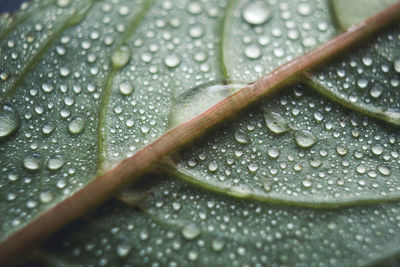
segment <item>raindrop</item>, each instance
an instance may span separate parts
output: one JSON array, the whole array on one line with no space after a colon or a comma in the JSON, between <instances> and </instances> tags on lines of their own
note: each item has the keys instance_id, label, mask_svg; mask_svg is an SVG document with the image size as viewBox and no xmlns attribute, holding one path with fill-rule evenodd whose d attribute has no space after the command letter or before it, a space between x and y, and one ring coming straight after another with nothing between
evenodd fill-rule
<instances>
[{"instance_id":1,"label":"raindrop","mask_svg":"<svg viewBox=\"0 0 400 267\"><path fill-rule=\"evenodd\" d=\"M258 170L258 165L253 163L249 164L248 167L249 171L254 173L255 172Z\"/></svg>"},{"instance_id":2,"label":"raindrop","mask_svg":"<svg viewBox=\"0 0 400 267\"><path fill-rule=\"evenodd\" d=\"M120 84L119 89L121 94L124 95L129 95L131 94L133 90L133 86L129 83L127 82L123 82L125 83Z\"/></svg>"},{"instance_id":3,"label":"raindrop","mask_svg":"<svg viewBox=\"0 0 400 267\"><path fill-rule=\"evenodd\" d=\"M268 148L267 152L269 157L273 158L273 159L277 158L280 154L280 152L278 148L276 147L271 147L269 148Z\"/></svg>"},{"instance_id":4,"label":"raindrop","mask_svg":"<svg viewBox=\"0 0 400 267\"><path fill-rule=\"evenodd\" d=\"M40 169L40 164L41 166L40 159L40 155L36 152L31 155L26 155L23 161L23 165L27 170L32 171L36 171Z\"/></svg>"},{"instance_id":5,"label":"raindrop","mask_svg":"<svg viewBox=\"0 0 400 267\"><path fill-rule=\"evenodd\" d=\"M247 144L250 143L250 140L246 133L242 130L237 130L236 132L235 130L234 136L235 140L239 143L243 144Z\"/></svg>"},{"instance_id":6,"label":"raindrop","mask_svg":"<svg viewBox=\"0 0 400 267\"><path fill-rule=\"evenodd\" d=\"M400 56L399 56L394 60L393 64L394 68L397 73L400 73Z\"/></svg>"},{"instance_id":7,"label":"raindrop","mask_svg":"<svg viewBox=\"0 0 400 267\"><path fill-rule=\"evenodd\" d=\"M342 144L340 144L336 146L336 150L339 155L342 156L346 155L348 151L346 146Z\"/></svg>"},{"instance_id":8,"label":"raindrop","mask_svg":"<svg viewBox=\"0 0 400 267\"><path fill-rule=\"evenodd\" d=\"M261 55L261 49L256 45L251 45L246 47L244 52L246 56L250 59L258 59Z\"/></svg>"},{"instance_id":9,"label":"raindrop","mask_svg":"<svg viewBox=\"0 0 400 267\"><path fill-rule=\"evenodd\" d=\"M53 195L49 192L44 192L40 193L40 194L39 198L42 203L48 203L52 201L53 197Z\"/></svg>"},{"instance_id":10,"label":"raindrop","mask_svg":"<svg viewBox=\"0 0 400 267\"><path fill-rule=\"evenodd\" d=\"M243 10L242 15L243 19L248 23L252 25L260 25L264 23L270 19L272 14L269 5L264 2L260 1L256 1L249 3Z\"/></svg>"},{"instance_id":11,"label":"raindrop","mask_svg":"<svg viewBox=\"0 0 400 267\"><path fill-rule=\"evenodd\" d=\"M189 35L193 38L199 38L203 35L204 31L202 27L197 25L189 29Z\"/></svg>"},{"instance_id":12,"label":"raindrop","mask_svg":"<svg viewBox=\"0 0 400 267\"><path fill-rule=\"evenodd\" d=\"M195 2L194 1L190 2L187 6L187 9L189 13L194 15L199 14L202 12L203 8L202 4L199 2Z\"/></svg>"},{"instance_id":13,"label":"raindrop","mask_svg":"<svg viewBox=\"0 0 400 267\"><path fill-rule=\"evenodd\" d=\"M60 7L67 7L70 3L72 1L68 0L57 0L57 5Z\"/></svg>"},{"instance_id":14,"label":"raindrop","mask_svg":"<svg viewBox=\"0 0 400 267\"><path fill-rule=\"evenodd\" d=\"M298 10L299 14L304 15L302 16L307 16L311 14L312 13L312 9L310 5L307 3L302 3L298 6Z\"/></svg>"},{"instance_id":15,"label":"raindrop","mask_svg":"<svg viewBox=\"0 0 400 267\"><path fill-rule=\"evenodd\" d=\"M111 58L112 66L117 69L119 69L125 66L129 61L131 56L130 49L126 46L122 46L116 50L112 55Z\"/></svg>"},{"instance_id":16,"label":"raindrop","mask_svg":"<svg viewBox=\"0 0 400 267\"><path fill-rule=\"evenodd\" d=\"M380 145L373 145L371 148L372 153L376 155L381 155L383 152L383 147Z\"/></svg>"},{"instance_id":17,"label":"raindrop","mask_svg":"<svg viewBox=\"0 0 400 267\"><path fill-rule=\"evenodd\" d=\"M383 165L379 165L377 168L377 169L382 175L389 176L391 172L390 171L389 167Z\"/></svg>"},{"instance_id":18,"label":"raindrop","mask_svg":"<svg viewBox=\"0 0 400 267\"><path fill-rule=\"evenodd\" d=\"M60 169L64 164L64 160L62 156L60 155L55 155L49 158L47 166L49 170L53 170L52 171Z\"/></svg>"},{"instance_id":19,"label":"raindrop","mask_svg":"<svg viewBox=\"0 0 400 267\"><path fill-rule=\"evenodd\" d=\"M215 239L213 239L212 242L212 249L217 252L222 250L223 249L225 245L225 241L219 238Z\"/></svg>"},{"instance_id":20,"label":"raindrop","mask_svg":"<svg viewBox=\"0 0 400 267\"><path fill-rule=\"evenodd\" d=\"M214 172L218 170L219 166L217 162L216 161L212 161L210 162L208 167L209 171Z\"/></svg>"},{"instance_id":21,"label":"raindrop","mask_svg":"<svg viewBox=\"0 0 400 267\"><path fill-rule=\"evenodd\" d=\"M183 237L189 240L190 240L194 239L200 235L201 231L199 228L192 224L188 224L183 227L182 232Z\"/></svg>"},{"instance_id":22,"label":"raindrop","mask_svg":"<svg viewBox=\"0 0 400 267\"><path fill-rule=\"evenodd\" d=\"M130 246L127 244L119 244L117 247L117 252L120 257L124 257L128 255L131 250L131 246Z\"/></svg>"},{"instance_id":23,"label":"raindrop","mask_svg":"<svg viewBox=\"0 0 400 267\"><path fill-rule=\"evenodd\" d=\"M53 124L54 123L48 122L44 124L42 128L42 132L47 135L51 133L55 128Z\"/></svg>"},{"instance_id":24,"label":"raindrop","mask_svg":"<svg viewBox=\"0 0 400 267\"><path fill-rule=\"evenodd\" d=\"M20 124L20 121L18 116L14 109L7 105L4 105L2 109L0 111L0 140L6 137L11 135L15 132L16 132Z\"/></svg>"},{"instance_id":25,"label":"raindrop","mask_svg":"<svg viewBox=\"0 0 400 267\"><path fill-rule=\"evenodd\" d=\"M379 83L375 84L370 90L370 93L371 97L375 98L379 98L381 95L383 91L383 86Z\"/></svg>"},{"instance_id":26,"label":"raindrop","mask_svg":"<svg viewBox=\"0 0 400 267\"><path fill-rule=\"evenodd\" d=\"M180 63L180 58L175 54L170 54L165 57L164 62L167 67L173 68L177 67Z\"/></svg>"},{"instance_id":27,"label":"raindrop","mask_svg":"<svg viewBox=\"0 0 400 267\"><path fill-rule=\"evenodd\" d=\"M263 187L266 192L270 192L272 189L272 187L270 183L269 182L265 182L263 185Z\"/></svg>"},{"instance_id":28,"label":"raindrop","mask_svg":"<svg viewBox=\"0 0 400 267\"><path fill-rule=\"evenodd\" d=\"M310 188L312 185L312 181L307 179L302 181L302 185L306 188Z\"/></svg>"},{"instance_id":29,"label":"raindrop","mask_svg":"<svg viewBox=\"0 0 400 267\"><path fill-rule=\"evenodd\" d=\"M76 118L69 122L68 127L69 132L72 134L78 134L82 133L85 127L85 123L83 118L79 117Z\"/></svg>"},{"instance_id":30,"label":"raindrop","mask_svg":"<svg viewBox=\"0 0 400 267\"><path fill-rule=\"evenodd\" d=\"M317 138L311 131L305 130L298 130L300 131L296 131L294 136L295 138L296 143L301 147L306 148L308 148L312 146L317 142Z\"/></svg>"},{"instance_id":31,"label":"raindrop","mask_svg":"<svg viewBox=\"0 0 400 267\"><path fill-rule=\"evenodd\" d=\"M49 93L53 91L54 87L53 85L45 83L46 84L42 84L42 88L44 92Z\"/></svg>"},{"instance_id":32,"label":"raindrop","mask_svg":"<svg viewBox=\"0 0 400 267\"><path fill-rule=\"evenodd\" d=\"M287 125L286 120L280 115L276 113L272 112L268 113L264 113L264 116L266 124L269 130L276 134L281 134L287 132L289 129Z\"/></svg>"}]
</instances>

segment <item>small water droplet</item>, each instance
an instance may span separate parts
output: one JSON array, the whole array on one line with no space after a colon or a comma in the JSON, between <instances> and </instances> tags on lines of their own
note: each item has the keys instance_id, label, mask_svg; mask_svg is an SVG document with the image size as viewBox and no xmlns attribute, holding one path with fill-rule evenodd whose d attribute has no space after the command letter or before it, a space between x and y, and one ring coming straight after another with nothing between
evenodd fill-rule
<instances>
[{"instance_id":1,"label":"small water droplet","mask_svg":"<svg viewBox=\"0 0 400 267\"><path fill-rule=\"evenodd\" d=\"M312 181L310 180L306 179L302 181L302 185L306 188L310 188L312 185Z\"/></svg>"},{"instance_id":2,"label":"small water droplet","mask_svg":"<svg viewBox=\"0 0 400 267\"><path fill-rule=\"evenodd\" d=\"M269 130L276 134L281 134L287 132L289 129L287 125L286 120L279 114L272 112L268 113L265 113L264 116L266 124Z\"/></svg>"},{"instance_id":3,"label":"small water droplet","mask_svg":"<svg viewBox=\"0 0 400 267\"><path fill-rule=\"evenodd\" d=\"M188 12L191 14L196 15L201 13L203 9L203 7L201 3L199 2L192 1L188 3L187 8Z\"/></svg>"},{"instance_id":4,"label":"small water droplet","mask_svg":"<svg viewBox=\"0 0 400 267\"><path fill-rule=\"evenodd\" d=\"M85 127L85 122L83 118L79 117L76 118L69 122L68 127L69 132L72 134L78 134L82 133Z\"/></svg>"},{"instance_id":5,"label":"small water droplet","mask_svg":"<svg viewBox=\"0 0 400 267\"><path fill-rule=\"evenodd\" d=\"M376 83L370 90L370 93L371 97L375 98L379 98L381 95L383 91L383 87L380 83Z\"/></svg>"},{"instance_id":6,"label":"small water droplet","mask_svg":"<svg viewBox=\"0 0 400 267\"><path fill-rule=\"evenodd\" d=\"M344 145L342 144L340 144L336 146L336 150L339 155L342 156L346 155L348 151L347 147Z\"/></svg>"},{"instance_id":7,"label":"small water droplet","mask_svg":"<svg viewBox=\"0 0 400 267\"><path fill-rule=\"evenodd\" d=\"M60 169L64 164L64 160L62 156L60 155L55 155L49 158L47 166L49 170L53 170L52 171Z\"/></svg>"},{"instance_id":8,"label":"small water droplet","mask_svg":"<svg viewBox=\"0 0 400 267\"><path fill-rule=\"evenodd\" d=\"M307 3L301 3L300 5L299 3L298 10L299 14L304 15L302 16L307 16L311 14L312 13L312 9L310 5Z\"/></svg>"},{"instance_id":9,"label":"small water droplet","mask_svg":"<svg viewBox=\"0 0 400 267\"><path fill-rule=\"evenodd\" d=\"M247 144L250 143L250 140L246 133L242 130L237 130L236 132L235 130L234 136L235 140L239 143L243 144Z\"/></svg>"},{"instance_id":10,"label":"small water droplet","mask_svg":"<svg viewBox=\"0 0 400 267\"><path fill-rule=\"evenodd\" d=\"M308 148L312 146L317 142L317 138L311 131L305 130L298 130L300 131L296 131L294 136L295 138L296 143L301 147L306 148Z\"/></svg>"},{"instance_id":11,"label":"small water droplet","mask_svg":"<svg viewBox=\"0 0 400 267\"><path fill-rule=\"evenodd\" d=\"M209 171L214 172L218 170L219 166L219 164L215 161L211 161L208 166Z\"/></svg>"},{"instance_id":12,"label":"small water droplet","mask_svg":"<svg viewBox=\"0 0 400 267\"><path fill-rule=\"evenodd\" d=\"M25 168L26 169L30 171L36 171L40 169L41 163L40 156L39 154L35 152L35 153L25 156L24 160L23 161L23 165Z\"/></svg>"},{"instance_id":13,"label":"small water droplet","mask_svg":"<svg viewBox=\"0 0 400 267\"><path fill-rule=\"evenodd\" d=\"M20 120L17 114L14 109L7 105L4 105L0 111L0 140L11 135L16 132L20 125Z\"/></svg>"},{"instance_id":14,"label":"small water droplet","mask_svg":"<svg viewBox=\"0 0 400 267\"><path fill-rule=\"evenodd\" d=\"M180 63L180 58L175 54L170 54L165 57L164 62L167 67L173 68L177 67Z\"/></svg>"},{"instance_id":15,"label":"small water droplet","mask_svg":"<svg viewBox=\"0 0 400 267\"><path fill-rule=\"evenodd\" d=\"M120 257L124 257L128 255L131 250L131 246L127 244L119 244L117 247L117 252Z\"/></svg>"},{"instance_id":16,"label":"small water droplet","mask_svg":"<svg viewBox=\"0 0 400 267\"><path fill-rule=\"evenodd\" d=\"M376 155L380 155L382 154L384 150L382 146L378 144L379 145L373 145L371 148L372 153Z\"/></svg>"},{"instance_id":17,"label":"small water droplet","mask_svg":"<svg viewBox=\"0 0 400 267\"><path fill-rule=\"evenodd\" d=\"M265 182L263 185L263 187L265 191L266 192L270 192L272 189L272 187L270 183L269 182Z\"/></svg>"},{"instance_id":18,"label":"small water droplet","mask_svg":"<svg viewBox=\"0 0 400 267\"><path fill-rule=\"evenodd\" d=\"M256 45L250 45L246 47L244 52L246 56L250 59L258 59L261 55L261 49Z\"/></svg>"},{"instance_id":19,"label":"small water droplet","mask_svg":"<svg viewBox=\"0 0 400 267\"><path fill-rule=\"evenodd\" d=\"M130 95L133 91L134 88L133 87L130 83L126 82L124 82L120 84L119 89L121 94L124 95Z\"/></svg>"},{"instance_id":20,"label":"small water droplet","mask_svg":"<svg viewBox=\"0 0 400 267\"><path fill-rule=\"evenodd\" d=\"M114 68L119 69L125 66L129 61L131 56L130 49L126 46L121 46L120 48L115 51L112 55L111 59L112 65Z\"/></svg>"},{"instance_id":21,"label":"small water droplet","mask_svg":"<svg viewBox=\"0 0 400 267\"><path fill-rule=\"evenodd\" d=\"M258 165L253 163L252 163L248 165L248 170L251 172L256 172L258 169Z\"/></svg>"},{"instance_id":22,"label":"small water droplet","mask_svg":"<svg viewBox=\"0 0 400 267\"><path fill-rule=\"evenodd\" d=\"M272 14L269 5L262 1L253 1L255 2L250 2L243 10L242 15L243 19L248 23L252 25L260 25L264 23L270 19Z\"/></svg>"},{"instance_id":23,"label":"small water droplet","mask_svg":"<svg viewBox=\"0 0 400 267\"><path fill-rule=\"evenodd\" d=\"M40 194L39 198L42 203L48 203L52 201L53 197L52 193L50 192L44 192L40 193Z\"/></svg>"},{"instance_id":24,"label":"small water droplet","mask_svg":"<svg viewBox=\"0 0 400 267\"><path fill-rule=\"evenodd\" d=\"M45 83L46 84L42 84L42 88L44 92L49 93L53 91L54 87L53 85Z\"/></svg>"},{"instance_id":25,"label":"small water droplet","mask_svg":"<svg viewBox=\"0 0 400 267\"><path fill-rule=\"evenodd\" d=\"M70 3L72 1L68 0L57 0L57 5L60 7L67 7Z\"/></svg>"},{"instance_id":26,"label":"small water droplet","mask_svg":"<svg viewBox=\"0 0 400 267\"><path fill-rule=\"evenodd\" d=\"M391 172L390 171L389 167L383 165L379 165L377 168L377 169L382 175L389 176Z\"/></svg>"},{"instance_id":27,"label":"small water droplet","mask_svg":"<svg viewBox=\"0 0 400 267\"><path fill-rule=\"evenodd\" d=\"M271 147L269 148L268 148L267 152L269 157L273 158L273 159L277 158L280 154L280 152L278 148L276 147Z\"/></svg>"},{"instance_id":28,"label":"small water droplet","mask_svg":"<svg viewBox=\"0 0 400 267\"><path fill-rule=\"evenodd\" d=\"M217 238L212 240L212 249L217 252L222 250L223 249L225 245L225 241L220 238Z\"/></svg>"},{"instance_id":29,"label":"small water droplet","mask_svg":"<svg viewBox=\"0 0 400 267\"><path fill-rule=\"evenodd\" d=\"M200 235L201 231L199 228L192 224L187 224L189 225L185 225L182 229L182 233L183 237L189 240L190 240L194 239Z\"/></svg>"},{"instance_id":30,"label":"small water droplet","mask_svg":"<svg viewBox=\"0 0 400 267\"><path fill-rule=\"evenodd\" d=\"M193 38L201 38L199 37L203 36L204 31L202 27L198 25L191 27L189 31L189 35Z\"/></svg>"}]
</instances>

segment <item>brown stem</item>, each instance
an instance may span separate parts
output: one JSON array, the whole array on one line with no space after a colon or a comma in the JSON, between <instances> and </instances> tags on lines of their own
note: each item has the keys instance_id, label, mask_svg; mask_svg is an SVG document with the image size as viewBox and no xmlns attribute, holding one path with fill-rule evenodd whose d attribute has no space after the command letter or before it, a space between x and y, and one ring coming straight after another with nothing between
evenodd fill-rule
<instances>
[{"instance_id":1,"label":"brown stem","mask_svg":"<svg viewBox=\"0 0 400 267\"><path fill-rule=\"evenodd\" d=\"M400 18L400 1L386 9L308 53L278 68L268 75L228 97L200 115L185 123L173 129L151 144L147 146L131 157L121 162L117 167L95 179L83 188L37 217L30 223L7 238L0 246L0 266L10 264L17 256L33 247L36 243L45 239L51 234L69 222L80 216L90 209L102 203L124 184L142 174L163 157L176 150L219 122L223 120L272 91L296 80L299 74L306 70L313 68L340 53L345 49L366 38L376 31Z\"/></svg>"}]
</instances>

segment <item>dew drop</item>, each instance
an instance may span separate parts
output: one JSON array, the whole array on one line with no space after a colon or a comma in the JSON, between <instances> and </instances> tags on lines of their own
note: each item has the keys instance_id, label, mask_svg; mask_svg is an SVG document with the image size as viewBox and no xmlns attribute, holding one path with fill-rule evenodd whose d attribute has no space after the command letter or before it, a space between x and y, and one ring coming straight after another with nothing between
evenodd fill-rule
<instances>
[{"instance_id":1,"label":"dew drop","mask_svg":"<svg viewBox=\"0 0 400 267\"><path fill-rule=\"evenodd\" d=\"M50 157L47 165L48 169L54 171L60 169L64 164L64 160L62 156L60 155L55 155L51 157Z\"/></svg>"},{"instance_id":2,"label":"dew drop","mask_svg":"<svg viewBox=\"0 0 400 267\"><path fill-rule=\"evenodd\" d=\"M301 147L306 148L308 148L312 146L317 142L317 138L311 131L305 130L298 130L300 131L296 131L294 136L295 138L296 143Z\"/></svg>"},{"instance_id":3,"label":"dew drop","mask_svg":"<svg viewBox=\"0 0 400 267\"><path fill-rule=\"evenodd\" d=\"M218 170L219 166L219 164L215 161L211 161L208 166L209 171L214 172Z\"/></svg>"},{"instance_id":4,"label":"dew drop","mask_svg":"<svg viewBox=\"0 0 400 267\"><path fill-rule=\"evenodd\" d=\"M341 156L343 156L347 154L348 150L346 146L342 144L340 144L336 146L336 152Z\"/></svg>"},{"instance_id":5,"label":"dew drop","mask_svg":"<svg viewBox=\"0 0 400 267\"><path fill-rule=\"evenodd\" d=\"M382 146L380 145L373 145L371 148L372 153L375 155L380 155L382 154L384 150Z\"/></svg>"},{"instance_id":6,"label":"dew drop","mask_svg":"<svg viewBox=\"0 0 400 267\"><path fill-rule=\"evenodd\" d=\"M7 105L4 105L1 110L0 113L0 140L11 135L16 132L20 124L20 121L18 116L14 109Z\"/></svg>"},{"instance_id":7,"label":"dew drop","mask_svg":"<svg viewBox=\"0 0 400 267\"><path fill-rule=\"evenodd\" d=\"M236 132L235 130L234 136L235 140L239 143L243 144L247 144L250 143L250 139L249 138L245 132L241 130L237 130Z\"/></svg>"},{"instance_id":8,"label":"dew drop","mask_svg":"<svg viewBox=\"0 0 400 267\"><path fill-rule=\"evenodd\" d=\"M222 250L223 249L225 245L225 241L219 238L215 239L213 239L212 242L212 249L217 252Z\"/></svg>"},{"instance_id":9,"label":"dew drop","mask_svg":"<svg viewBox=\"0 0 400 267\"><path fill-rule=\"evenodd\" d=\"M68 0L57 0L57 5L60 7L67 7L70 3L72 1Z\"/></svg>"},{"instance_id":10,"label":"dew drop","mask_svg":"<svg viewBox=\"0 0 400 267\"><path fill-rule=\"evenodd\" d=\"M268 113L264 113L264 116L266 124L269 130L276 134L281 134L287 132L289 129L287 125L286 120L279 114L272 112Z\"/></svg>"},{"instance_id":11,"label":"dew drop","mask_svg":"<svg viewBox=\"0 0 400 267\"><path fill-rule=\"evenodd\" d=\"M272 14L269 5L264 2L260 1L256 1L249 3L243 10L242 15L243 19L248 23L252 25L260 25L264 23L270 19Z\"/></svg>"},{"instance_id":12,"label":"dew drop","mask_svg":"<svg viewBox=\"0 0 400 267\"><path fill-rule=\"evenodd\" d=\"M265 182L263 185L263 190L264 188L265 192L270 192L272 190L272 186L271 185L269 182Z\"/></svg>"},{"instance_id":13,"label":"dew drop","mask_svg":"<svg viewBox=\"0 0 400 267\"><path fill-rule=\"evenodd\" d=\"M379 98L381 95L383 91L383 86L379 83L375 84L370 90L370 93L371 97L375 98Z\"/></svg>"},{"instance_id":14,"label":"dew drop","mask_svg":"<svg viewBox=\"0 0 400 267\"><path fill-rule=\"evenodd\" d=\"M276 159L280 154L280 152L278 148L276 147L271 147L269 148L268 148L267 152L269 157L270 157L274 159Z\"/></svg>"},{"instance_id":15,"label":"dew drop","mask_svg":"<svg viewBox=\"0 0 400 267\"><path fill-rule=\"evenodd\" d=\"M394 60L393 64L394 68L397 73L400 73L400 56L399 56Z\"/></svg>"},{"instance_id":16,"label":"dew drop","mask_svg":"<svg viewBox=\"0 0 400 267\"><path fill-rule=\"evenodd\" d=\"M31 155L29 155L25 156L24 161L23 159L23 164L24 168L30 171L38 171L40 168L41 163L40 162L40 155L36 152Z\"/></svg>"},{"instance_id":17,"label":"dew drop","mask_svg":"<svg viewBox=\"0 0 400 267\"><path fill-rule=\"evenodd\" d=\"M119 69L125 66L129 61L131 56L130 49L126 46L122 46L114 52L111 57L111 62L113 67L117 69Z\"/></svg>"},{"instance_id":18,"label":"dew drop","mask_svg":"<svg viewBox=\"0 0 400 267\"><path fill-rule=\"evenodd\" d=\"M78 134L82 133L85 127L85 123L83 118L79 117L76 118L69 122L68 127L69 132L72 134Z\"/></svg>"},{"instance_id":19,"label":"dew drop","mask_svg":"<svg viewBox=\"0 0 400 267\"><path fill-rule=\"evenodd\" d=\"M255 172L258 170L258 165L253 163L252 163L248 165L248 169L249 171L254 173Z\"/></svg>"},{"instance_id":20,"label":"dew drop","mask_svg":"<svg viewBox=\"0 0 400 267\"><path fill-rule=\"evenodd\" d=\"M48 192L44 192L40 193L40 194L39 198L42 203L48 203L52 201L53 197L52 193Z\"/></svg>"},{"instance_id":21,"label":"dew drop","mask_svg":"<svg viewBox=\"0 0 400 267\"><path fill-rule=\"evenodd\" d=\"M377 168L377 169L382 175L389 176L391 172L390 171L389 167L383 165L379 165Z\"/></svg>"},{"instance_id":22,"label":"dew drop","mask_svg":"<svg viewBox=\"0 0 400 267\"><path fill-rule=\"evenodd\" d=\"M180 58L175 54L170 54L166 56L164 60L165 65L170 68L174 68L178 66L180 63Z\"/></svg>"},{"instance_id":23,"label":"dew drop","mask_svg":"<svg viewBox=\"0 0 400 267\"><path fill-rule=\"evenodd\" d=\"M307 179L302 181L302 185L306 188L310 188L312 185L312 181Z\"/></svg>"},{"instance_id":24,"label":"dew drop","mask_svg":"<svg viewBox=\"0 0 400 267\"><path fill-rule=\"evenodd\" d=\"M117 252L120 257L124 257L128 255L131 250L131 246L130 246L127 244L119 244L117 247Z\"/></svg>"},{"instance_id":25,"label":"dew drop","mask_svg":"<svg viewBox=\"0 0 400 267\"><path fill-rule=\"evenodd\" d=\"M307 16L311 14L312 13L312 9L310 5L307 3L301 3L300 5L299 3L298 10L299 14L304 15L302 16Z\"/></svg>"},{"instance_id":26,"label":"dew drop","mask_svg":"<svg viewBox=\"0 0 400 267\"><path fill-rule=\"evenodd\" d=\"M120 83L119 89L121 94L124 95L130 95L133 91L134 88L133 87L130 83L126 82L125 82L121 84Z\"/></svg>"},{"instance_id":27,"label":"dew drop","mask_svg":"<svg viewBox=\"0 0 400 267\"><path fill-rule=\"evenodd\" d=\"M182 229L182 233L183 237L189 240L190 240L194 239L200 235L201 231L199 228L192 224L187 224L189 225L185 225Z\"/></svg>"},{"instance_id":28,"label":"dew drop","mask_svg":"<svg viewBox=\"0 0 400 267\"><path fill-rule=\"evenodd\" d=\"M250 59L258 59L261 55L261 49L256 45L251 45L246 47L244 52L247 58L248 57Z\"/></svg>"},{"instance_id":29,"label":"dew drop","mask_svg":"<svg viewBox=\"0 0 400 267\"><path fill-rule=\"evenodd\" d=\"M42 88L44 92L49 93L53 91L54 87L53 85L45 83L46 84L42 84Z\"/></svg>"},{"instance_id":30,"label":"dew drop","mask_svg":"<svg viewBox=\"0 0 400 267\"><path fill-rule=\"evenodd\" d=\"M203 36L204 31L202 27L197 25L190 28L189 33L189 35L193 38L199 38Z\"/></svg>"},{"instance_id":31,"label":"dew drop","mask_svg":"<svg viewBox=\"0 0 400 267\"><path fill-rule=\"evenodd\" d=\"M188 2L187 9L190 14L196 15L201 13L203 9L202 3L193 1L189 3Z\"/></svg>"}]
</instances>

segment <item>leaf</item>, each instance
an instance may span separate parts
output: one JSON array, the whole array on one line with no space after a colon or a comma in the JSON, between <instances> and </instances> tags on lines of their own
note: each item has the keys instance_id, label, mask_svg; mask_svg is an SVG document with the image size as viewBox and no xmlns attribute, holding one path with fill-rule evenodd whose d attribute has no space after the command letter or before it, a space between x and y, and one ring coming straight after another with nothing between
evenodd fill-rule
<instances>
[{"instance_id":1,"label":"leaf","mask_svg":"<svg viewBox=\"0 0 400 267\"><path fill-rule=\"evenodd\" d=\"M229 262L232 266L253 265L317 266L321 264L340 266L360 266L380 261L398 252L398 237L395 233L399 232L399 203L349 208L338 210L321 210L262 204L264 203L243 201L216 195L166 177L159 177L159 183L149 189L149 197L136 209L114 201L109 203L87 218L70 226L51 240L46 247L51 253L51 262L72 265L149 265L154 264L162 266L179 265L190 265L203 266L208 264L222 266ZM60 240L67 240L60 245Z\"/></svg>"},{"instance_id":2,"label":"leaf","mask_svg":"<svg viewBox=\"0 0 400 267\"><path fill-rule=\"evenodd\" d=\"M1 135L0 160L2 176L7 178L0 187L2 197L1 208L5 218L0 229L0 238L4 240L50 211L60 203L67 203L81 192L86 192L82 200L89 202L102 193L87 192L93 178L102 174L113 175L108 170L130 155L138 155L141 148L152 150L154 141L171 128L186 121L235 91L236 87L223 82L223 89L214 99L209 81L230 78L242 81L249 81L332 37L336 29L330 21L327 2L270 2L264 10L266 3L237 1L198 2L105 0L74 2L59 0L53 3L44 2L45 10L38 3L18 14L14 22L5 22L0 41L2 58L13 58L13 52L22 48L24 56L17 57L18 64L4 63L7 70L2 88ZM271 198L265 183L260 184L253 174L262 169L257 165L248 165L245 175L239 177L238 187L228 187L223 183L213 183L226 160L215 152L227 140L217 140L215 147L204 147L208 157L216 157L195 174L180 177L190 182L234 197L218 196L179 182L166 181L132 193L126 192L117 198L134 206L138 206L141 211L112 203L91 224L82 223L82 232L65 242L66 246L85 243L82 239L99 237L95 227L108 228L110 219L118 226L132 221L133 236L143 237L139 231L150 224L161 237L167 232L174 238L183 231L183 238L195 241L182 243L187 253L168 256L184 264L189 259L199 259L200 263L215 262L221 264L234 261L238 253L244 263L258 261L253 245L249 244L255 238L265 245L266 260L277 263L297 260L278 253L288 252L293 244L314 257L305 260L329 262L327 245L320 249L320 243L327 236L333 240L340 234L337 247L349 249L359 256L357 264L369 263L392 256L397 250L395 235L397 228L387 228L390 223L397 224L396 204L375 204L375 208L356 207L327 211L266 204L256 200L319 207L333 207L396 199L396 140L392 136L396 129L381 122L348 112L325 99L305 91L310 87L305 86L285 96L278 95L273 99L294 99L288 105L299 105L298 111L286 110L282 101L273 103L268 99L244 111L237 122L226 122L222 129L243 146L250 147L250 143L262 140L256 145L267 151L264 142L271 140L285 143L287 152L301 159L308 179L295 179L271 188L280 191ZM106 244L105 251L113 250L112 258L93 262L94 257L73 258L55 237L56 244L50 242L43 256L53 264L73 262L77 264L114 264L116 252L120 263L148 264L165 255L154 247L164 240L157 238L147 249L130 237L114 249ZM310 218L340 217L342 223L335 234L321 228L321 234L310 239L305 233L298 238L311 243L303 247L299 241L284 237L279 245L266 245L270 238L263 232L266 225L279 223L269 217L283 215L282 226L296 214L301 214L296 226L314 228L309 223ZM369 152L358 161L349 154L341 155L349 159L348 171L353 174L361 169L354 169L356 163L375 167L361 175L357 181L349 179L338 164L345 160L335 154L328 154L333 166L322 166L327 173L337 178L344 176L349 185L332 187L329 182L307 164L312 154L339 151L335 145L339 137L354 151L353 145ZM200 258L204 241L196 241L198 225L193 226L194 213L185 212L205 208L205 199L214 199L227 205L219 216L211 209L209 218L200 227L210 245L203 250L214 254ZM225 213L237 206L237 213L247 216L247 208L253 208L249 221L254 229L252 233L245 231L237 238L234 226L243 227L247 222L237 215L221 240L207 226L226 220ZM49 26L36 44L8 47L9 37L17 38L19 45L29 39L23 34L36 22ZM360 246L351 238L362 239L361 233L370 232L376 226L359 218L377 218L381 212L387 214L375 237L366 238L368 245ZM369 129L363 137L372 144L365 149L361 141L355 144L346 128L357 123ZM172 208L181 207L183 212L170 220L167 209L159 211L162 195L166 197L165 203L171 203L180 194L190 203L172 204ZM326 112L326 124L318 123L309 116L314 108ZM289 42L278 31L283 27L292 36L298 24L299 38ZM335 260L352 263L352 255L340 249ZM226 246L226 254L219 260L212 250L213 242L215 247ZM313 186L320 188L313 178L321 180L323 190L308 199ZM265 129L265 116L270 129L279 126L280 135L274 137ZM128 258L137 262L121 259L134 251L151 256ZM270 31L275 40L270 45L260 38ZM182 153L191 157L199 147L193 145ZM212 133L199 142L200 149L211 141ZM296 192L284 189L299 185L307 189ZM287 56L282 56L277 46L288 46ZM304 120L289 118L301 112L305 113ZM187 171L185 160L178 164L180 172ZM256 58L253 44L264 48ZM113 170L132 169L126 162ZM60 16L45 16L52 7ZM340 114L330 114L325 105L330 105ZM336 134L335 129L326 126L330 122L344 133ZM257 151L247 151L250 160L261 160L252 158ZM258 12L258 19L250 18L247 13ZM353 216L361 226L352 228ZM337 189L345 197L338 202ZM203 179L203 174L210 171L212 177ZM368 177L373 171L376 176L376 182ZM247 201L235 199L238 197L253 198ZM263 198L257 196L261 184ZM256 218L258 208L265 210ZM344 120L346 127L342 127L338 120ZM384 137L371 139L375 133ZM90 252L93 246L89 244L85 249ZM383 230L385 238L377 238ZM275 52L274 60L267 55ZM79 254L81 250L73 250L72 254ZM263 133L262 139L254 134ZM135 164L147 163L144 159ZM196 109L186 108L196 104ZM171 254L170 247L164 253ZM373 190L376 184L380 191ZM277 239L280 235L272 231Z\"/></svg>"}]
</instances>

